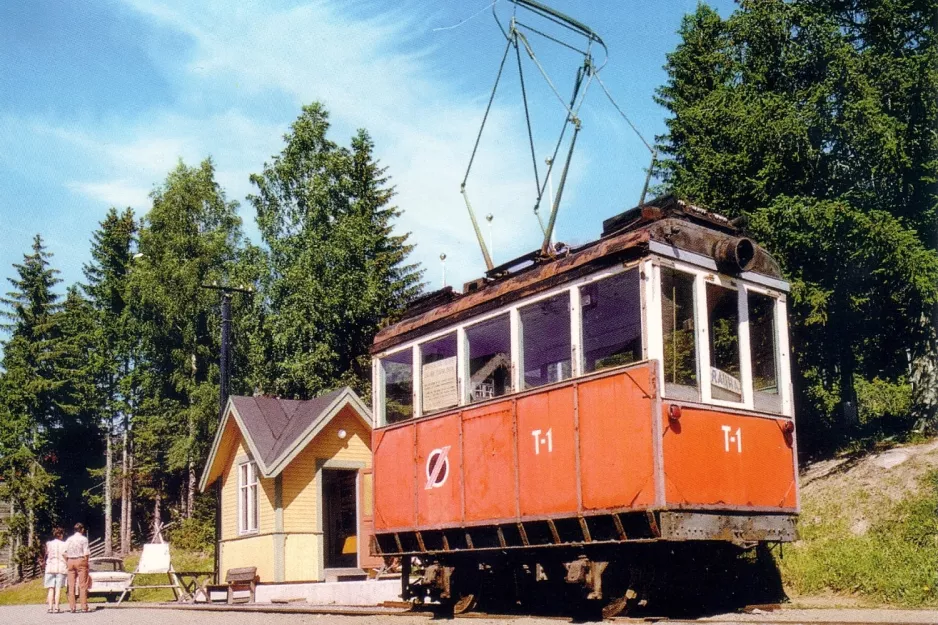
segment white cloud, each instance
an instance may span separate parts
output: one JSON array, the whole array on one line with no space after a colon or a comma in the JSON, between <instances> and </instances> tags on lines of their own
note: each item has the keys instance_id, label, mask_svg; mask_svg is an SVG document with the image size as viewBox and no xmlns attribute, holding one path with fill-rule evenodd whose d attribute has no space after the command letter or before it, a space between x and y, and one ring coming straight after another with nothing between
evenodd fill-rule
<instances>
[{"instance_id":1,"label":"white cloud","mask_svg":"<svg viewBox=\"0 0 938 625\"><path fill-rule=\"evenodd\" d=\"M191 38L192 47L185 56L161 57L176 102L133 119L111 118L96 124L62 127L33 121L28 125L63 162L57 175L71 190L103 203L146 210L149 192L181 158L191 165L211 154L219 181L231 199L241 201L247 233L256 236L252 210L243 200L252 189L247 176L282 148L282 137L304 104L321 99L332 114L334 140L345 144L356 128L367 127L376 141L377 155L389 170L403 214L397 227L410 232L417 247L413 259L424 263L431 286L439 285L439 253L447 253L447 274L451 285L480 276L484 268L459 188L489 93L462 93L428 49L415 43L413 32L430 28L396 9L370 18L350 17L346 4L322 2L278 10L263 2L233 9L228 2L197 3L126 0L127 6L162 26ZM539 229L532 213L533 185L520 111L495 105L467 188L485 235L489 239L484 214L494 213L496 264L539 246Z\"/></svg>"},{"instance_id":2,"label":"white cloud","mask_svg":"<svg viewBox=\"0 0 938 625\"><path fill-rule=\"evenodd\" d=\"M446 251L451 282L477 277L483 268L459 189L488 93L479 93L470 99L448 80L439 78L444 68L435 65L430 50L416 46L412 33L426 26L400 12L389 11L368 19L349 18L347 4L317 3L279 10L253 7L231 10L228 3L199 4L198 8L148 0L131 0L132 7L193 38L195 51L186 63L187 79L197 84L209 77L216 82L227 82L254 96L269 90L289 94L298 106L317 99L326 102L338 133L366 126L375 138L379 157L388 168L398 192L397 202L405 211L399 227L412 232L418 257L432 273L440 252ZM480 214L495 213L497 231L536 234L537 228L530 211L531 185L522 144L513 141L497 142L517 120L497 108L490 118L484 145L468 187L474 206ZM495 235L501 261L537 245L536 237ZM253 152L257 171L262 160L280 149L279 142L268 151ZM219 154L220 176L228 165ZM232 136L217 139L232 142Z\"/></svg>"},{"instance_id":3,"label":"white cloud","mask_svg":"<svg viewBox=\"0 0 938 625\"><path fill-rule=\"evenodd\" d=\"M144 208L148 203L148 197L149 189L137 185L127 180L114 180L103 182L73 182L68 185L70 189L112 206L119 207L130 206L136 208Z\"/></svg>"}]
</instances>

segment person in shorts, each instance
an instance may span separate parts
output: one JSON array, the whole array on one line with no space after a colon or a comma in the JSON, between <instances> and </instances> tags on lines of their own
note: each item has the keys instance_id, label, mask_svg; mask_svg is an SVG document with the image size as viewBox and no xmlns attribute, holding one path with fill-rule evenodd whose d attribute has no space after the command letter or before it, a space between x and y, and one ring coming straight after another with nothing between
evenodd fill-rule
<instances>
[{"instance_id":1,"label":"person in shorts","mask_svg":"<svg viewBox=\"0 0 938 625\"><path fill-rule=\"evenodd\" d=\"M48 589L47 595L48 613L56 613L61 612L59 608L62 588L66 585L67 564L65 554L65 544L63 540L64 532L62 528L54 528L53 533L53 539L47 542L45 546L46 559L45 564L44 587Z\"/></svg>"}]
</instances>

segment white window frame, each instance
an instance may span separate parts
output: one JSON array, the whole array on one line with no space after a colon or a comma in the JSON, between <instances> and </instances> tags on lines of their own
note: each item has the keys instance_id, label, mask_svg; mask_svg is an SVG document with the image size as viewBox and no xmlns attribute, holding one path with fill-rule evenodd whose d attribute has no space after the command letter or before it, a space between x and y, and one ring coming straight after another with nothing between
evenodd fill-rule
<instances>
[{"instance_id":1,"label":"white window frame","mask_svg":"<svg viewBox=\"0 0 938 625\"><path fill-rule=\"evenodd\" d=\"M573 330L581 324L581 319L574 319L582 312L573 307L579 302L579 287L602 280L636 267L641 267L642 260L618 264L545 291L527 297L471 318L459 324L454 324L383 351L373 356L373 360L379 362L375 367L377 384L373 390L373 411L379 427L387 426L384 388L385 384L385 373L380 361L389 356L411 349L413 361L413 419L425 416L422 407L422 383L420 379L421 345L435 340L457 331L457 349L460 360L457 369L461 377L458 381L460 390L458 407L470 405L466 373L468 369L468 345L465 339L466 328L508 313L511 333L512 383L511 394L523 391L523 349L520 316L520 309L567 291L571 305L571 376L565 382L582 374L582 367L578 367L577 362L582 350L582 337ZM648 344L643 337L643 357L648 358ZM640 288L640 298L646 298L644 290ZM643 324L647 321L643 315Z\"/></svg>"},{"instance_id":2,"label":"white window frame","mask_svg":"<svg viewBox=\"0 0 938 625\"><path fill-rule=\"evenodd\" d=\"M663 361L663 332L661 320L661 306L660 267L664 266L694 276L695 324L698 328L697 341L697 360L700 403L721 407L755 411L754 403L748 319L748 292L754 292L774 298L776 302L775 310L776 332L775 342L778 381L782 401L781 416L793 417L793 412L786 303L785 295L765 286L753 284L745 280L728 276L671 258L650 257L647 261L653 276L650 284L646 286L646 291L650 291L649 317L654 320L648 323L649 357L657 359L660 379L664 380ZM709 333L706 300L706 286L709 283L737 290L739 318L739 343L741 378L743 390L743 401L737 402L720 400L712 398L710 364ZM662 383L662 393L667 397L667 390Z\"/></svg>"},{"instance_id":3,"label":"white window frame","mask_svg":"<svg viewBox=\"0 0 938 625\"><path fill-rule=\"evenodd\" d=\"M459 365L461 389L461 406L467 406L477 402L472 402L470 383L471 379L470 352L470 343L468 337L468 331L484 322L500 317L496 315L469 321L457 327L457 335L459 339L458 348L463 350L459 355L460 360ZM515 365L514 353L517 345L520 345L520 335L518 335L516 344L515 328L521 329L511 311L502 311L501 316L507 316L509 323L509 349L511 361L508 384L509 388L501 397L514 393L517 386L514 379Z\"/></svg>"},{"instance_id":4,"label":"white window frame","mask_svg":"<svg viewBox=\"0 0 938 625\"><path fill-rule=\"evenodd\" d=\"M777 381L781 403L781 415L793 418L794 414L789 349L787 307L787 294L759 285L743 283L747 296L744 305L746 310L747 332L747 350L749 345L748 336L748 293L752 292L775 299L775 343L777 371ZM749 364L751 375L751 358Z\"/></svg>"},{"instance_id":5,"label":"white window frame","mask_svg":"<svg viewBox=\"0 0 938 625\"><path fill-rule=\"evenodd\" d=\"M666 266L694 277L694 317L698 332L696 338L699 402L719 407L754 410L748 319L748 292L755 292L775 298L776 355L778 364L779 388L782 398L782 416L793 417L793 411L786 303L785 293L773 287L786 287L786 282L746 272L738 278L719 274L715 269L677 259L670 253L658 255L659 250L653 249L654 254L637 261L619 264L519 300L388 349L374 356L373 408L377 427L386 426L385 373L381 360L407 350L412 354L412 389L413 419L422 417L421 345L456 332L457 344L458 407L470 405L467 328L503 315L509 315L512 369L510 395L523 390L524 356L520 309L567 291L571 308L571 376L568 381L584 375L582 327L582 310L580 306L580 287L602 280L637 267L639 271L643 358L657 360L659 380L663 380L663 330L661 322L661 265ZM740 375L744 399L739 402L712 399L706 295L707 282L737 290L739 311ZM688 260L698 261L698 255L687 253Z\"/></svg>"},{"instance_id":6,"label":"white window frame","mask_svg":"<svg viewBox=\"0 0 938 625\"><path fill-rule=\"evenodd\" d=\"M575 299L571 294L571 321L572 343L575 357L572 364L573 373L572 378L597 373L597 371L585 372L585 354L583 344L583 313L581 288L590 284L602 281L634 269L638 272L639 289L638 287L640 320L641 326L640 331L642 343L641 352L641 360L648 359L648 343L646 335L647 322L645 309L648 298L645 286L645 261L623 264L617 271L593 276L577 285L572 292L576 294Z\"/></svg>"},{"instance_id":7,"label":"white window frame","mask_svg":"<svg viewBox=\"0 0 938 625\"><path fill-rule=\"evenodd\" d=\"M414 353L415 371L419 366L420 372L420 386L418 390L416 380L417 376L415 372L414 395L419 396L421 405L421 416L423 412L422 374L423 370L423 350L425 345L455 333L457 352L457 404L435 410L426 414L434 414L446 411L469 403L463 395L463 370L468 368L467 353L463 345L465 341L465 326L461 325L433 338L422 340L414 346Z\"/></svg>"},{"instance_id":8,"label":"white window frame","mask_svg":"<svg viewBox=\"0 0 938 625\"><path fill-rule=\"evenodd\" d=\"M258 500L259 490L259 480L256 462L249 460L238 464L238 525L239 535L252 534L259 532L259 504Z\"/></svg>"},{"instance_id":9,"label":"white window frame","mask_svg":"<svg viewBox=\"0 0 938 625\"><path fill-rule=\"evenodd\" d=\"M416 403L417 373L415 365L415 359L419 358L419 354L415 355L416 345L402 348L389 350L373 358L374 375L373 379L375 383L372 390L373 400L373 417L376 427L382 427L388 425L386 411L386 371L382 360L404 352L411 351L412 379L412 414L416 416Z\"/></svg>"}]
</instances>

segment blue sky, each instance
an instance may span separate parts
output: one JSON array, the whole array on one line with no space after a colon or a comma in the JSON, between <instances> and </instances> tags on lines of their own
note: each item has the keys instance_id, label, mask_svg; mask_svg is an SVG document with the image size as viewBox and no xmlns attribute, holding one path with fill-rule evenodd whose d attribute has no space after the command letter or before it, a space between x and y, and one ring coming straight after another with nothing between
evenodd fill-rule
<instances>
[{"instance_id":1,"label":"blue sky","mask_svg":"<svg viewBox=\"0 0 938 625\"><path fill-rule=\"evenodd\" d=\"M440 286L440 253L447 254L447 281L455 285L478 276L484 269L459 189L505 42L486 7L492 0L367 2L95 0L0 2L0 276L10 277L36 232L42 234L66 285L81 279L81 265L88 260L89 238L110 206L148 210L148 193L181 158L190 166L211 155L229 199L240 201L247 236L259 243L252 210L244 198L252 189L247 178L282 148L282 137L304 104L320 99L332 113L332 139L345 144L359 127L367 128L375 139L377 155L389 169L403 214L396 227L410 232L430 286ZM611 55L600 76L630 117L649 139L664 130L664 111L652 102L653 90L664 81L665 54L675 48L681 16L696 7L695 0L581 2L552 0L548 4L591 26L606 41ZM594 83L581 112L583 125L557 225L558 240L578 244L598 237L602 220L636 204L650 155ZM493 214L494 262L502 262L540 246L540 232L533 215L534 185L515 64L509 63L467 187L478 214ZM529 60L523 60L541 169L563 120L563 110ZM532 35L530 43L561 91L567 94L577 62L576 56ZM725 16L734 8L730 1L711 3ZM495 7L506 18L513 10L506 0Z\"/></svg>"}]
</instances>

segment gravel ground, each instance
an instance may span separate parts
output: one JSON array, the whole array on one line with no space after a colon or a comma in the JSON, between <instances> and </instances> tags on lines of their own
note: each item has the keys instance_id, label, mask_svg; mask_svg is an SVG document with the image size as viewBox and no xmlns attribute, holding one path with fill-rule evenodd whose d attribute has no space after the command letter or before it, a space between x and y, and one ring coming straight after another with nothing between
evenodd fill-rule
<instances>
[{"instance_id":1,"label":"gravel ground","mask_svg":"<svg viewBox=\"0 0 938 625\"><path fill-rule=\"evenodd\" d=\"M54 624L113 625L181 625L191 623L198 625L266 625L270 623L281 625L318 624L355 625L434 625L441 621L425 614L412 614L353 616L284 613L274 614L253 609L243 611L187 610L146 607L99 608L90 614L47 614L43 605L0 607L0 624L9 625ZM938 625L938 611L870 609L845 609L801 610L791 609L762 614L726 614L693 621L707 625L751 623L796 625L800 623L833 625L868 624L903 624ZM491 625L508 622L514 625L554 625L572 621L561 618L533 618L522 617L506 619L484 618L459 618L456 622L465 625ZM616 623L648 623L652 620L616 619ZM673 623L688 623L689 621L674 620Z\"/></svg>"}]
</instances>

